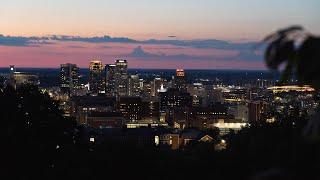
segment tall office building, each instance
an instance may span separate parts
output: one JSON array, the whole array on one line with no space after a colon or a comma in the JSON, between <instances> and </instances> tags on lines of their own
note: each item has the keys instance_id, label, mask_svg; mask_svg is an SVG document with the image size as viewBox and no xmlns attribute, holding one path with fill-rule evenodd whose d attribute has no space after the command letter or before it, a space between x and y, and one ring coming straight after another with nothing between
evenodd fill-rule
<instances>
[{"instance_id":1,"label":"tall office building","mask_svg":"<svg viewBox=\"0 0 320 180\"><path fill-rule=\"evenodd\" d=\"M150 122L153 121L159 121L160 116L159 102L159 98L157 97L151 97L149 98L143 98L142 100L143 104L142 115L142 119Z\"/></svg>"},{"instance_id":2,"label":"tall office building","mask_svg":"<svg viewBox=\"0 0 320 180\"><path fill-rule=\"evenodd\" d=\"M115 80L116 94L119 96L128 96L129 92L128 94L128 64L126 60L116 60L115 65L116 65L115 70Z\"/></svg>"},{"instance_id":3,"label":"tall office building","mask_svg":"<svg viewBox=\"0 0 320 180\"><path fill-rule=\"evenodd\" d=\"M205 88L202 83L195 83L188 85L188 91L192 97L192 105L195 107L204 106L203 100L205 99L206 95Z\"/></svg>"},{"instance_id":4,"label":"tall office building","mask_svg":"<svg viewBox=\"0 0 320 180\"><path fill-rule=\"evenodd\" d=\"M140 96L141 90L140 86L140 82L139 75L135 74L136 75L130 75L129 80L129 87L128 85L129 89L128 92L129 94L127 95L132 96Z\"/></svg>"},{"instance_id":5,"label":"tall office building","mask_svg":"<svg viewBox=\"0 0 320 180\"><path fill-rule=\"evenodd\" d=\"M151 96L158 96L159 92L162 86L163 87L164 87L165 81L164 79L158 77L154 79L151 83Z\"/></svg>"},{"instance_id":6,"label":"tall office building","mask_svg":"<svg viewBox=\"0 0 320 180\"><path fill-rule=\"evenodd\" d=\"M105 78L103 74L104 70L102 62L98 60L94 60L90 62L89 69L89 86L91 93L96 94L100 93L104 93L105 91Z\"/></svg>"},{"instance_id":7,"label":"tall office building","mask_svg":"<svg viewBox=\"0 0 320 180\"><path fill-rule=\"evenodd\" d=\"M249 117L249 121L250 123L257 122L263 120L263 118L266 112L267 104L265 102L261 101L252 101L248 103Z\"/></svg>"},{"instance_id":8,"label":"tall office building","mask_svg":"<svg viewBox=\"0 0 320 180\"><path fill-rule=\"evenodd\" d=\"M174 80L175 84L175 87L180 91L185 91L187 90L186 86L185 71L182 69L177 69L176 71L176 75Z\"/></svg>"},{"instance_id":9,"label":"tall office building","mask_svg":"<svg viewBox=\"0 0 320 180\"><path fill-rule=\"evenodd\" d=\"M168 89L167 91L159 92L160 108L160 113L166 113L166 121L170 126L174 126L174 123L177 122L184 124L186 120L187 113L187 109L192 107L192 98L189 93L185 92L182 92L177 89Z\"/></svg>"},{"instance_id":10,"label":"tall office building","mask_svg":"<svg viewBox=\"0 0 320 180\"><path fill-rule=\"evenodd\" d=\"M61 91L65 93L72 94L77 87L78 89L79 83L79 74L78 76L79 69L76 64L72 64L68 63L66 64L61 64L60 69L60 87Z\"/></svg>"},{"instance_id":11,"label":"tall office building","mask_svg":"<svg viewBox=\"0 0 320 180\"><path fill-rule=\"evenodd\" d=\"M115 96L115 77L116 65L114 64L107 64L105 67L106 83L106 95L111 96Z\"/></svg>"},{"instance_id":12,"label":"tall office building","mask_svg":"<svg viewBox=\"0 0 320 180\"><path fill-rule=\"evenodd\" d=\"M118 103L118 111L122 113L125 118L132 121L139 120L141 120L142 116L142 112L143 104L141 97L120 97Z\"/></svg>"}]
</instances>

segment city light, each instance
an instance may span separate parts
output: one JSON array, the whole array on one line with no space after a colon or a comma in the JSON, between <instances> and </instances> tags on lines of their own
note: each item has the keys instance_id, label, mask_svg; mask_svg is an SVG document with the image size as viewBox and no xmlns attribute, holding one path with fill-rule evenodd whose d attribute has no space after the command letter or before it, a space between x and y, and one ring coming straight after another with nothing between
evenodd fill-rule
<instances>
[{"instance_id":1,"label":"city light","mask_svg":"<svg viewBox=\"0 0 320 180\"><path fill-rule=\"evenodd\" d=\"M0 8L0 115L3 156L0 161L4 165L1 179L146 179L215 179L219 180L264 179L320 179L320 92L320 15L319 11L320 1L312 0L261 0L257 1L239 0L220 1L216 0L163 0L159 1L141 0L74 1L70 0L39 1L1 0Z\"/></svg>"},{"instance_id":2,"label":"city light","mask_svg":"<svg viewBox=\"0 0 320 180\"><path fill-rule=\"evenodd\" d=\"M95 142L95 138L93 137L92 137L88 140L92 143L94 143Z\"/></svg>"}]
</instances>

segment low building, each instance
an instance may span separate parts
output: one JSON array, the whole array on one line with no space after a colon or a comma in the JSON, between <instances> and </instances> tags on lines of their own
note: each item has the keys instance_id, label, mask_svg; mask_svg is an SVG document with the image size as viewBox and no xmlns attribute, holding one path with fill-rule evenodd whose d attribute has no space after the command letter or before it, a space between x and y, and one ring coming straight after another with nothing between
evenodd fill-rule
<instances>
[{"instance_id":1,"label":"low building","mask_svg":"<svg viewBox=\"0 0 320 180\"><path fill-rule=\"evenodd\" d=\"M236 133L242 129L242 128L247 126L249 124L244 122L238 121L220 121L218 122L217 122L211 125L211 126L215 127L219 129L220 135L224 135L228 134L231 130L235 132Z\"/></svg>"},{"instance_id":2,"label":"low building","mask_svg":"<svg viewBox=\"0 0 320 180\"><path fill-rule=\"evenodd\" d=\"M126 145L131 144L135 146L150 147L155 147L156 143L155 142L156 133L154 129L148 128L131 129L123 128L104 128L98 130L97 142L115 142L119 144L124 144Z\"/></svg>"},{"instance_id":3,"label":"low building","mask_svg":"<svg viewBox=\"0 0 320 180\"><path fill-rule=\"evenodd\" d=\"M199 107L193 108L189 111L188 116L187 127L190 128L196 128L204 130L207 129L213 128L212 124L222 120L234 119L228 115L227 112L226 108L222 105L217 105L213 107Z\"/></svg>"},{"instance_id":4,"label":"low building","mask_svg":"<svg viewBox=\"0 0 320 180\"><path fill-rule=\"evenodd\" d=\"M180 146L185 146L189 144L189 143L196 142L209 142L207 143L213 142L215 134L207 132L194 129L188 129L181 132L180 139Z\"/></svg>"},{"instance_id":5,"label":"low building","mask_svg":"<svg viewBox=\"0 0 320 180\"><path fill-rule=\"evenodd\" d=\"M9 72L9 84L14 87L16 88L22 85L33 85L37 86L41 84L40 83L38 75L30 73L24 72L17 72L14 66L10 66Z\"/></svg>"},{"instance_id":6,"label":"low building","mask_svg":"<svg viewBox=\"0 0 320 180\"><path fill-rule=\"evenodd\" d=\"M86 118L90 113L95 112L116 112L116 102L115 98L103 96L73 96L70 101L70 108L71 106L70 114L71 116L76 118L77 122L80 124L87 124L87 118Z\"/></svg>"},{"instance_id":7,"label":"low building","mask_svg":"<svg viewBox=\"0 0 320 180\"><path fill-rule=\"evenodd\" d=\"M193 129L189 129L182 131L177 130L163 127L151 128L103 128L96 128L92 129L92 126L84 127L90 130L90 133L87 133L86 137L82 137L87 141L94 143L108 142L112 143L121 144L146 147L150 147L169 148L175 150L186 147L190 143L197 143L201 142L208 143L213 143L218 134L213 131L204 131Z\"/></svg>"},{"instance_id":8,"label":"low building","mask_svg":"<svg viewBox=\"0 0 320 180\"><path fill-rule=\"evenodd\" d=\"M162 135L158 136L159 140L159 146L169 146L172 150L176 150L180 148L181 144L180 134L179 133L169 132L168 133L160 134Z\"/></svg>"},{"instance_id":9,"label":"low building","mask_svg":"<svg viewBox=\"0 0 320 180\"><path fill-rule=\"evenodd\" d=\"M147 127L151 128L162 127L168 127L168 124L164 122L154 121L143 120L139 120L139 121L132 122L132 121L126 123L126 127L131 129L132 128L140 128Z\"/></svg>"},{"instance_id":10,"label":"low building","mask_svg":"<svg viewBox=\"0 0 320 180\"><path fill-rule=\"evenodd\" d=\"M182 131L173 130L171 129L172 130L167 130L167 132L162 131L162 132L159 136L160 147L162 145L170 146L169 147L174 150L182 148L186 146L190 143L199 143L197 142L212 143L217 137L218 133L214 131L203 131L195 129L186 129Z\"/></svg>"},{"instance_id":11,"label":"low building","mask_svg":"<svg viewBox=\"0 0 320 180\"><path fill-rule=\"evenodd\" d=\"M92 113L88 113L87 116L84 117L87 124L88 125L93 128L119 128L124 126L126 121L125 120L121 113L113 112L90 112Z\"/></svg>"}]
</instances>

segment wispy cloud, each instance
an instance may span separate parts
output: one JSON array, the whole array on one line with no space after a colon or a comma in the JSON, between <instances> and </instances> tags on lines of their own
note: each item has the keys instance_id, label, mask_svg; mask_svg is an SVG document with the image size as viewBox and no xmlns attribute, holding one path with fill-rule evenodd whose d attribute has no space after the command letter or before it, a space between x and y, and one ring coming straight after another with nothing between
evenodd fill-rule
<instances>
[{"instance_id":1,"label":"wispy cloud","mask_svg":"<svg viewBox=\"0 0 320 180\"><path fill-rule=\"evenodd\" d=\"M44 66L58 66L59 63L64 63L65 59L82 66L86 67L89 60L93 57L100 57L105 63L109 63L118 58L122 57L128 59L133 67L151 67L155 66L160 67L215 68L233 67L242 68L247 66L251 68L257 67L260 68L263 66L263 47L256 48L258 42L237 43L220 40L159 40L150 40L140 41L127 38L115 38L107 36L99 37L90 37L90 38L74 36L56 36L32 37L6 36L0 35L0 59L6 59L0 62L0 65L7 66L13 62L20 65L29 66L39 65Z\"/></svg>"},{"instance_id":2,"label":"wispy cloud","mask_svg":"<svg viewBox=\"0 0 320 180\"><path fill-rule=\"evenodd\" d=\"M31 37L13 36L5 36L1 34L0 35L0 45L3 46L29 46L36 47L42 44L51 44L54 42L50 42L48 38L46 37Z\"/></svg>"},{"instance_id":3,"label":"wispy cloud","mask_svg":"<svg viewBox=\"0 0 320 180\"><path fill-rule=\"evenodd\" d=\"M130 54L129 54L125 56L145 59L149 59L153 58L166 59L177 60L181 61L186 60L196 60L194 61L201 60L236 60L257 61L261 61L263 57L262 56L262 55L253 50L242 50L234 56L226 56L224 57L212 55L202 55L204 56L198 55L180 54L172 55L168 55L164 53L157 53L159 54L147 52L141 47L143 46L139 46L135 48L134 48Z\"/></svg>"},{"instance_id":4,"label":"wispy cloud","mask_svg":"<svg viewBox=\"0 0 320 180\"><path fill-rule=\"evenodd\" d=\"M258 42L253 42L237 43L221 40L214 39L194 40L161 40L153 39L142 41L131 39L132 38L122 37L99 36L93 37L70 36L60 35L56 35L40 37L30 37L10 36L6 36L0 35L0 45L13 46L27 46L33 44L42 44L49 43L53 41L71 41L75 42L98 43L131 43L151 45L170 45L178 47L189 47L201 49L211 49L234 50L243 50L252 49L260 43Z\"/></svg>"},{"instance_id":5,"label":"wispy cloud","mask_svg":"<svg viewBox=\"0 0 320 180\"><path fill-rule=\"evenodd\" d=\"M139 41L137 41L129 38L123 37L112 37L108 36L96 37L89 37L73 36L69 36L61 35L63 36L54 35L53 36L49 36L50 41L51 40L60 41L76 41L81 42L98 43L106 43L111 42L128 43L135 43Z\"/></svg>"},{"instance_id":6,"label":"wispy cloud","mask_svg":"<svg viewBox=\"0 0 320 180\"><path fill-rule=\"evenodd\" d=\"M154 44L171 45L183 47L190 47L202 49L213 49L232 50L240 50L245 49L252 48L256 47L259 43L260 42L251 42L237 43L221 40L214 39L196 40L160 40L152 39L150 40L144 41L141 43L150 44Z\"/></svg>"},{"instance_id":7,"label":"wispy cloud","mask_svg":"<svg viewBox=\"0 0 320 180\"><path fill-rule=\"evenodd\" d=\"M30 38L22 37L16 37L0 35L0 45L5 46L27 46L32 44L32 42Z\"/></svg>"},{"instance_id":8,"label":"wispy cloud","mask_svg":"<svg viewBox=\"0 0 320 180\"><path fill-rule=\"evenodd\" d=\"M48 39L58 41L75 41L79 42L98 43L135 43L151 45L170 45L184 47L190 47L202 49L202 48L207 49L213 48L216 49L232 50L233 49L246 49L250 47L256 46L258 44L257 42L235 43L227 41L214 39L196 40L163 40L151 39L143 41L136 40L125 37L109 37L111 36L91 37L69 36L62 36L54 35L46 38L44 39Z\"/></svg>"}]
</instances>

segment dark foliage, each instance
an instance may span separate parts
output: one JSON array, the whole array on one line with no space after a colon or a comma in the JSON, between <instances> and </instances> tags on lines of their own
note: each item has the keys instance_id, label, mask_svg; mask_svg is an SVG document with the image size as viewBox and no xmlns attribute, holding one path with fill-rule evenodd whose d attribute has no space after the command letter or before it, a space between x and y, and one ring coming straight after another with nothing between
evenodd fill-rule
<instances>
[{"instance_id":1,"label":"dark foliage","mask_svg":"<svg viewBox=\"0 0 320 180\"><path fill-rule=\"evenodd\" d=\"M81 127L74 131L75 125L72 120L62 117L56 103L50 99L48 95L40 93L37 88L28 86L15 90L9 86L0 92L1 115L2 129L4 142L2 146L3 154L2 165L6 179L120 179L128 178L139 179L180 179L184 178L237 179L295 179L312 177L319 178L318 171L320 167L319 150L319 145L310 143L301 137L301 130L307 120L302 117L296 118L300 120L293 125L290 117L285 118L277 124L255 124L242 130L239 134L232 133L224 137L228 145L228 150L220 151L214 151L214 143L193 143L178 151L174 151L164 147L148 147L138 146L133 143L125 143L108 141L94 144L87 142L79 141Z\"/></svg>"},{"instance_id":2,"label":"dark foliage","mask_svg":"<svg viewBox=\"0 0 320 180\"><path fill-rule=\"evenodd\" d=\"M265 56L266 63L269 68L273 69L277 69L283 64L285 64L285 68L282 72L282 78L283 82L288 81L291 76L295 75L301 84L305 84L312 85L315 89L320 89L320 75L319 71L320 63L320 38L305 32L302 27L297 26L293 26L279 31L267 37L264 41L269 44L266 51Z\"/></svg>"},{"instance_id":3,"label":"dark foliage","mask_svg":"<svg viewBox=\"0 0 320 180\"><path fill-rule=\"evenodd\" d=\"M46 94L41 93L37 87L31 86L26 86L20 87L16 90L10 86L5 87L7 88L1 89L0 94L1 129L3 141L2 148L4 156L1 161L2 165L5 169L6 175L9 175L14 178L16 177L23 178L21 177L31 178L40 174L45 173L45 169L48 168L56 155L56 148L66 146L72 142L72 133L75 125L74 121L62 117L61 113L56 102L55 102Z\"/></svg>"}]
</instances>

